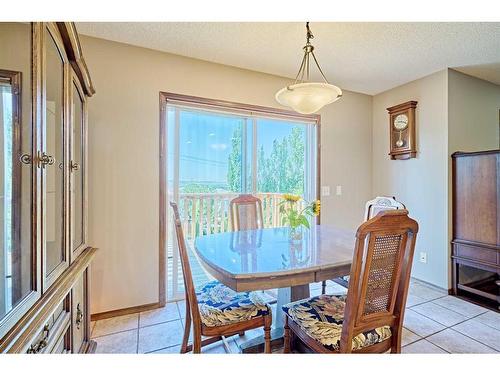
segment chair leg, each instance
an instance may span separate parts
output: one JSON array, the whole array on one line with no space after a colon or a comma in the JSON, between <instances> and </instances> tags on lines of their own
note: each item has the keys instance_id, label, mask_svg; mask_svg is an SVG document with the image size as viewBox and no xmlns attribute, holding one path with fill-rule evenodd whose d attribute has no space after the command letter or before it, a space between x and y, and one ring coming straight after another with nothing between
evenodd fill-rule
<instances>
[{"instance_id":1,"label":"chair leg","mask_svg":"<svg viewBox=\"0 0 500 375\"><path fill-rule=\"evenodd\" d=\"M202 342L201 337L201 333L195 326L194 330L193 339L193 352L194 354L198 354L201 353Z\"/></svg>"},{"instance_id":2,"label":"chair leg","mask_svg":"<svg viewBox=\"0 0 500 375\"><path fill-rule=\"evenodd\" d=\"M288 318L289 317L285 316L284 333L284 353L290 353L291 343L291 341L290 328L288 324Z\"/></svg>"},{"instance_id":3,"label":"chair leg","mask_svg":"<svg viewBox=\"0 0 500 375\"><path fill-rule=\"evenodd\" d=\"M393 334L392 341L391 349L390 353L393 354L400 354L401 352L401 330L398 331L400 332L395 332L395 334Z\"/></svg>"},{"instance_id":4,"label":"chair leg","mask_svg":"<svg viewBox=\"0 0 500 375\"><path fill-rule=\"evenodd\" d=\"M190 333L191 323L191 317L189 304L186 300L186 316L185 321L184 334L182 343L181 348L181 354L186 353L187 351L188 342Z\"/></svg>"},{"instance_id":5,"label":"chair leg","mask_svg":"<svg viewBox=\"0 0 500 375\"><path fill-rule=\"evenodd\" d=\"M264 331L265 345L264 350L266 354L270 354L271 352L271 332L270 334L271 329L272 319L270 315L268 315L264 317Z\"/></svg>"},{"instance_id":6,"label":"chair leg","mask_svg":"<svg viewBox=\"0 0 500 375\"><path fill-rule=\"evenodd\" d=\"M241 337L245 335L245 331L241 331L243 332L239 332L239 336Z\"/></svg>"},{"instance_id":7,"label":"chair leg","mask_svg":"<svg viewBox=\"0 0 500 375\"><path fill-rule=\"evenodd\" d=\"M322 281L322 293L323 295L326 294L326 280Z\"/></svg>"}]
</instances>

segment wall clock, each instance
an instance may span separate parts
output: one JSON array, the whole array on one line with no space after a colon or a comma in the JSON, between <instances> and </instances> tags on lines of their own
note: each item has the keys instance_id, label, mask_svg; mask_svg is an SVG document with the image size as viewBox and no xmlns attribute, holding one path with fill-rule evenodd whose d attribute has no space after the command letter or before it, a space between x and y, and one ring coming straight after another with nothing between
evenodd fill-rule
<instances>
[{"instance_id":1,"label":"wall clock","mask_svg":"<svg viewBox=\"0 0 500 375\"><path fill-rule=\"evenodd\" d=\"M399 159L399 160L412 158L416 158L415 129L416 124L415 119L415 113L417 101L410 101L388 108L389 116L390 146L390 152L389 154L392 160Z\"/></svg>"}]
</instances>

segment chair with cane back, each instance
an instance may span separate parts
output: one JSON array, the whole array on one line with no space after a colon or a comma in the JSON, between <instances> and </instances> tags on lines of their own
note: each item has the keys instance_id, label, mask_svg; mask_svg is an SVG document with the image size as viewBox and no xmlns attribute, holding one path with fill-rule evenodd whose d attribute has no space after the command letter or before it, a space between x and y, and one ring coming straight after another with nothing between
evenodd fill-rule
<instances>
[{"instance_id":1,"label":"chair with cane back","mask_svg":"<svg viewBox=\"0 0 500 375\"><path fill-rule=\"evenodd\" d=\"M404 312L409 285L412 262L418 228L417 222L408 217L408 211L401 209L380 212L373 218L365 222L358 228L347 296L323 295L305 300L293 302L282 307L285 314L285 353L290 352L292 333L311 349L316 352L325 353L383 353L390 349L392 353L400 353Z\"/></svg>"}]
</instances>

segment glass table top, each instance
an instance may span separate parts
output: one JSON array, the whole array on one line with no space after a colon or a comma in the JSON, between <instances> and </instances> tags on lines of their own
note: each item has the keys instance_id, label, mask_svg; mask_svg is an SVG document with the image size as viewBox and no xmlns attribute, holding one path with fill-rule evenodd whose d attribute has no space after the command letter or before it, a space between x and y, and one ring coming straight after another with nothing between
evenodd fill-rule
<instances>
[{"instance_id":1,"label":"glass table top","mask_svg":"<svg viewBox=\"0 0 500 375\"><path fill-rule=\"evenodd\" d=\"M241 277L262 276L269 274L269 276L286 275L308 271L320 270L350 264L353 256L355 236L353 232L325 225L317 225L309 229L304 228L301 232L301 236L291 239L288 228L273 228L206 235L197 237L194 242L195 250L202 260L210 266L227 275L237 278Z\"/></svg>"}]
</instances>

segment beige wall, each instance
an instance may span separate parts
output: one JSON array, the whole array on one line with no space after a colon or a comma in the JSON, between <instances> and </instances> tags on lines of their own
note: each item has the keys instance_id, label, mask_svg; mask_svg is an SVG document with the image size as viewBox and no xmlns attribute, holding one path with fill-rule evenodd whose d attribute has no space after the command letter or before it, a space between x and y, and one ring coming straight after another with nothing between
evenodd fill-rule
<instances>
[{"instance_id":1,"label":"beige wall","mask_svg":"<svg viewBox=\"0 0 500 375\"><path fill-rule=\"evenodd\" d=\"M450 154L456 151L475 151L499 148L499 122L500 100L500 86L459 72L449 68L448 73L448 106L449 128L449 141L448 145Z\"/></svg>"},{"instance_id":2,"label":"beige wall","mask_svg":"<svg viewBox=\"0 0 500 375\"><path fill-rule=\"evenodd\" d=\"M100 248L92 267L92 313L101 312L156 302L158 298L158 180L159 91L164 91L273 107L278 106L274 99L274 93L290 81L284 78L211 63L88 37L82 37L82 45L97 92L89 101L89 227L90 243ZM323 222L354 229L361 221L364 202L371 197L371 121L372 97L346 91L341 100L322 111L322 166L321 173L322 185L331 185L332 196L323 198ZM343 196L334 195L334 185L343 185Z\"/></svg>"},{"instance_id":3,"label":"beige wall","mask_svg":"<svg viewBox=\"0 0 500 375\"><path fill-rule=\"evenodd\" d=\"M448 135L447 88L447 71L445 70L384 92L373 97L373 177L372 181L373 195L393 195L407 206L411 216L419 222L420 229L417 241L412 276L444 288L448 286L448 232L447 211L448 207L447 186L447 139ZM417 157L409 160L389 160L389 125L387 108L410 100L418 101L416 116ZM420 251L427 252L427 265L417 261Z\"/></svg>"},{"instance_id":4,"label":"beige wall","mask_svg":"<svg viewBox=\"0 0 500 375\"><path fill-rule=\"evenodd\" d=\"M373 195L394 195L406 204L411 214L420 224L420 231L417 243L412 276L444 288L449 288L451 284L449 261L452 224L451 154L456 151L475 151L499 148L499 128L500 86L449 69L444 70L377 95L373 99ZM391 161L387 155L389 146L388 133L388 117L386 108L408 100L417 100L417 158L406 161ZM420 251L427 252L427 264L420 263L418 259Z\"/></svg>"}]
</instances>

